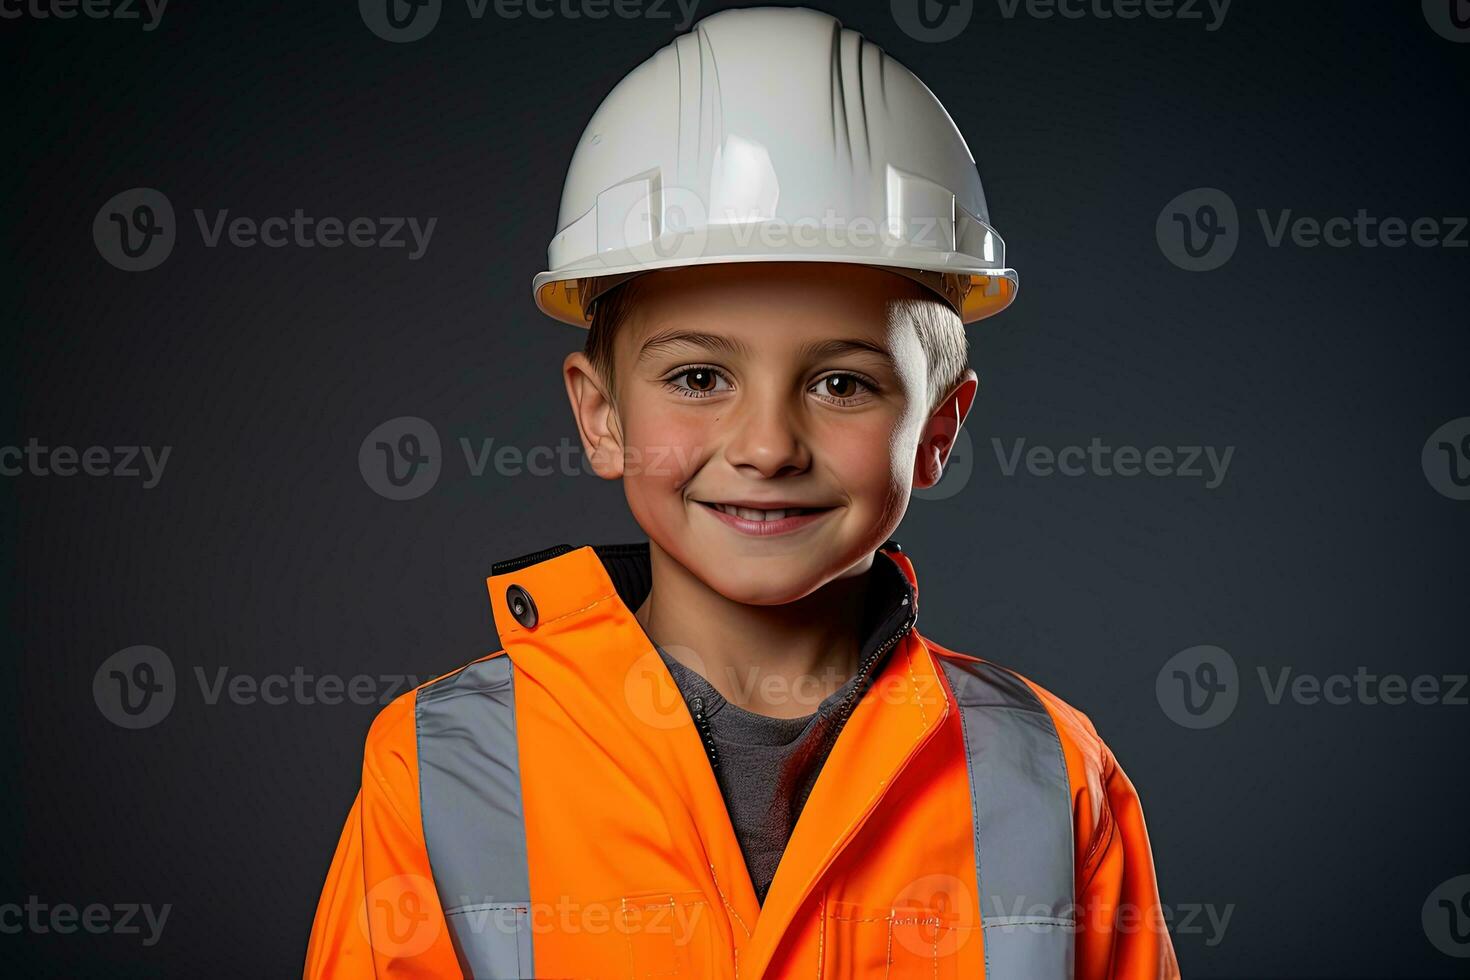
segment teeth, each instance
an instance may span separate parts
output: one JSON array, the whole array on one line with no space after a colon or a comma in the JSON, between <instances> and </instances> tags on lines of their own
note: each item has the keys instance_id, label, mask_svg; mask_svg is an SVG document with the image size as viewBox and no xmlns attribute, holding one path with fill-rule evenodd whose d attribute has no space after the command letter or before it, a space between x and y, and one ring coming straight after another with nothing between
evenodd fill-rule
<instances>
[{"instance_id":1,"label":"teeth","mask_svg":"<svg viewBox=\"0 0 1470 980\"><path fill-rule=\"evenodd\" d=\"M761 510L722 504L714 505L723 512L749 520L760 521L774 521L799 514L804 513L804 509L796 508L776 510Z\"/></svg>"}]
</instances>

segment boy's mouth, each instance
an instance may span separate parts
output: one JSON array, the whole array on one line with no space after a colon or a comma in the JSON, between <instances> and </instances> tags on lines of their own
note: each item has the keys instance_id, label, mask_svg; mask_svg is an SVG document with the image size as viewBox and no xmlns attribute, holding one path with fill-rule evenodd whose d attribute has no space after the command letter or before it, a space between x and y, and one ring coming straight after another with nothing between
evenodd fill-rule
<instances>
[{"instance_id":1,"label":"boy's mouth","mask_svg":"<svg viewBox=\"0 0 1470 980\"><path fill-rule=\"evenodd\" d=\"M827 507L798 506L786 503L774 504L764 504L758 507L746 502L726 503L699 500L695 501L706 507L743 520L761 522L775 522L789 518L820 513L833 508Z\"/></svg>"}]
</instances>

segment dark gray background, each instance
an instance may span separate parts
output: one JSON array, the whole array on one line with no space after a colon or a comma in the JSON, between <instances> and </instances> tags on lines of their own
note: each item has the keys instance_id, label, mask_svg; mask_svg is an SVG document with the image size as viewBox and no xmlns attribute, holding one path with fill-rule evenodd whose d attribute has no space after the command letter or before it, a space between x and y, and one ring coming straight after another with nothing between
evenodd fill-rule
<instances>
[{"instance_id":1,"label":"dark gray background","mask_svg":"<svg viewBox=\"0 0 1470 980\"><path fill-rule=\"evenodd\" d=\"M457 439L530 447L575 438L557 368L583 334L543 318L530 303L572 147L599 99L624 73L678 33L673 19L473 19L454 1L426 39L393 45L369 33L353 4L175 3L154 32L117 20L3 20L6 115L5 310L0 444L173 446L163 481L25 475L0 479L7 729L5 871L0 901L172 904L161 943L144 949L135 935L0 935L0 957L25 975L262 977L298 974L315 902L355 786L371 706L205 704L193 672L434 675L498 648L482 581L493 561L551 545L639 540L617 486L590 477L469 477ZM1196 21L1007 18L988 0L955 40L924 44L900 31L886 4L821 4L913 68L944 102L971 146L1023 289L1011 310L974 328L973 477L947 500L915 500L897 536L918 567L922 629L941 642L1018 668L1089 713L1142 792L1165 905L1231 910L1223 942L1185 931L1174 939L1186 977L1464 977L1466 962L1435 951L1419 919L1431 890L1469 869L1464 706L1269 704L1255 671L1465 673L1469 504L1436 493L1419 463L1431 431L1470 412L1465 319L1466 249L1267 247L1254 209L1310 215L1465 216L1468 46L1432 32L1418 4L1236 2L1217 32ZM264 217L302 208L310 215L438 217L428 254L411 263L403 250L203 247L191 209ZM1114 445L1236 447L1226 481L1212 491L1195 479L1003 476L990 441L1083 446L1095 435ZM1240 248L1220 270L1191 274L1165 260L1153 228L1166 201L1194 187L1220 187L1241 210ZM403 414L428 419L446 443L439 485L414 501L386 501L359 474L357 448L373 427ZM179 244L158 269L128 274L102 261L90 230L99 208L117 192L157 187L179 212ZM119 729L93 703L92 678L108 655L139 643L166 650L181 678L172 714L147 731ZM1224 647L1241 667L1240 705L1225 724L1195 732L1168 720L1154 680L1171 655L1201 643Z\"/></svg>"}]
</instances>

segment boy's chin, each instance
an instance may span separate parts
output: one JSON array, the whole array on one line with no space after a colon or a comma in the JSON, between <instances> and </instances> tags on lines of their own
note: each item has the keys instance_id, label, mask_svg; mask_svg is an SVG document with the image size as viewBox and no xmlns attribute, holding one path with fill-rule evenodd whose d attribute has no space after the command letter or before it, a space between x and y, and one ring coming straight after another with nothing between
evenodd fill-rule
<instances>
[{"instance_id":1,"label":"boy's chin","mask_svg":"<svg viewBox=\"0 0 1470 980\"><path fill-rule=\"evenodd\" d=\"M787 553L762 552L755 548L705 548L681 563L706 586L730 601L755 606L773 606L795 602L808 596L841 575L845 568L840 561L834 562L837 551L819 542L808 542L806 546Z\"/></svg>"}]
</instances>

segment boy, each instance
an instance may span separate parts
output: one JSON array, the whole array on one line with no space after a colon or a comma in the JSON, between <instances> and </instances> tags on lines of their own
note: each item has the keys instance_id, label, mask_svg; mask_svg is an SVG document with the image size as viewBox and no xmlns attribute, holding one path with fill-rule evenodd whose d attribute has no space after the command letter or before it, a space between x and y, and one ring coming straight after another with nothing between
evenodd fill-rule
<instances>
[{"instance_id":1,"label":"boy","mask_svg":"<svg viewBox=\"0 0 1470 980\"><path fill-rule=\"evenodd\" d=\"M1160 912L1146 829L1134 789L1087 719L1036 684L918 634L916 569L892 539L913 488L934 485L976 393L963 326L1005 308L1016 292L968 150L944 109L915 76L833 18L804 8L750 8L714 14L624 78L592 117L570 166L549 270L533 283L540 309L590 330L585 350L566 357L563 378L585 450L600 477L620 480L647 543L554 548L494 564L488 586L502 649L393 702L371 726L361 785L320 900L307 957L307 977L806 977L1173 978L1179 973Z\"/></svg>"}]
</instances>

